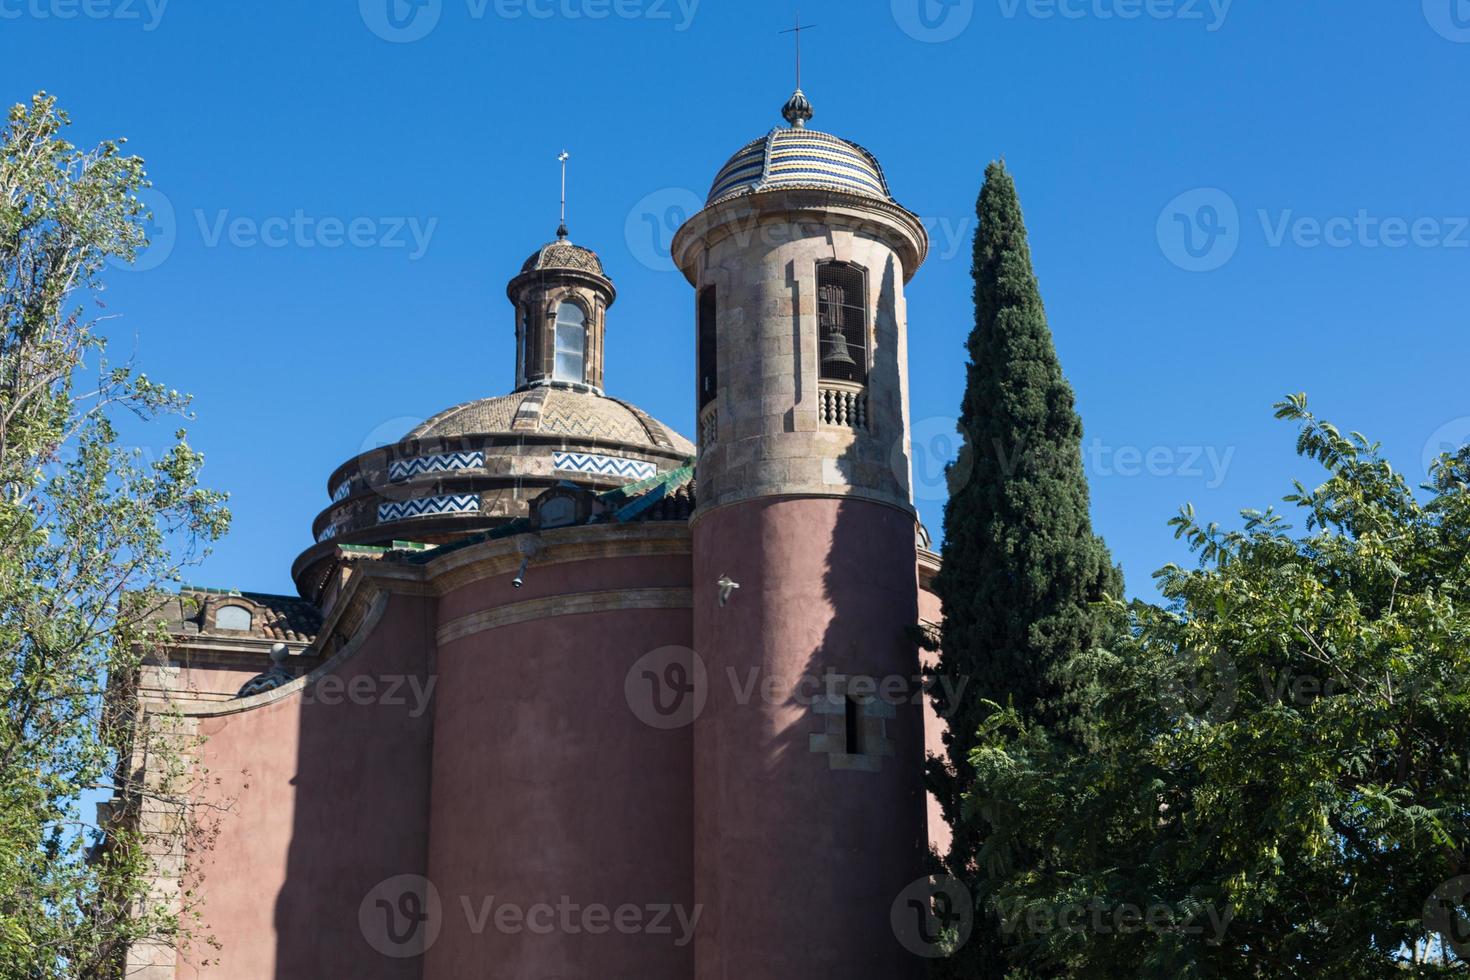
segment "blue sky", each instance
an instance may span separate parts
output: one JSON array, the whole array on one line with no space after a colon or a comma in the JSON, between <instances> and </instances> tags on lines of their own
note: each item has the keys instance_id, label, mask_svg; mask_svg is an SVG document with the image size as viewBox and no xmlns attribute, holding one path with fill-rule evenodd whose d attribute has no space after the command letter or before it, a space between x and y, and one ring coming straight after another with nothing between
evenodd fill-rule
<instances>
[{"instance_id":1,"label":"blue sky","mask_svg":"<svg viewBox=\"0 0 1470 980\"><path fill-rule=\"evenodd\" d=\"M558 150L571 150L572 238L600 252L621 293L608 325L607 389L692 434L692 291L666 260L671 231L733 150L771 127L792 87L791 4L749 0L410 0L288 4L272 0L0 0L0 93L8 105L46 88L72 112L77 143L123 134L148 163L162 218L143 269L108 276L113 354L198 397L190 439L207 454L207 481L231 492L236 529L194 579L206 584L290 593L289 567L326 499L325 479L338 463L449 405L511 388L513 331L503 285L557 225ZM883 161L896 196L930 226L934 253L908 290L917 497L926 522L937 530L942 510L940 470L962 390L974 200L986 162L1003 154L1018 181L1052 329L1083 414L1095 519L1138 594L1152 594L1151 570L1185 556L1165 522L1185 501L1220 519L1279 499L1292 477L1315 478L1269 407L1284 392L1306 390L1321 413L1382 440L1395 464L1419 478L1426 448L1470 439L1470 200L1465 177L1470 138L1470 0L1403 0L1390 4L1241 0L803 0L805 89L817 109L813 126L864 143Z\"/></svg>"}]
</instances>

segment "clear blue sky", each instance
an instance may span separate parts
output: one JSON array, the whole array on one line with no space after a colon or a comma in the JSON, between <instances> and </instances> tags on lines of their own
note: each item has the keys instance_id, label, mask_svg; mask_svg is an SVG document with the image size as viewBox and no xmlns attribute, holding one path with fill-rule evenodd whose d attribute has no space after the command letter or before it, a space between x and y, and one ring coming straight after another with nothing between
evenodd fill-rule
<instances>
[{"instance_id":1,"label":"clear blue sky","mask_svg":"<svg viewBox=\"0 0 1470 980\"><path fill-rule=\"evenodd\" d=\"M448 405L511 388L513 333L503 285L556 226L558 150L572 151L572 238L600 252L621 293L608 329L608 389L692 435L692 292L665 259L670 227L733 150L771 127L792 86L791 3L720 0L342 0L331 3L126 0L0 0L0 91L8 105L46 88L74 114L76 142L126 134L174 213L144 271L110 275L108 333L152 375L198 396L191 440L207 454L207 481L232 493L236 527L195 581L283 593L336 464ZM1085 420L1095 519L1139 594L1151 594L1150 571L1184 555L1164 523L1186 501L1221 519L1280 498L1291 477L1315 478L1269 407L1285 391L1307 390L1321 413L1382 440L1400 468L1420 477L1426 444L1470 437L1470 197L1465 176L1470 145L1470 1L1340 2L1330 0L805 0L805 89L817 108L813 125L865 144L883 161L896 196L930 225L935 252L908 290L918 501L931 528L940 526L939 464L961 396L974 201L985 163L1003 153L1019 184L1051 326Z\"/></svg>"}]
</instances>

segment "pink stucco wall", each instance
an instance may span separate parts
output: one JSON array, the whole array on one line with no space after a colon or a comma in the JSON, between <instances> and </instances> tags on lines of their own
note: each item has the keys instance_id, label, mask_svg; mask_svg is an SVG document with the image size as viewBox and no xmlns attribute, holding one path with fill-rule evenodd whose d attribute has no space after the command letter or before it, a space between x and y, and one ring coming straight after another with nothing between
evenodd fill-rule
<instances>
[{"instance_id":1,"label":"pink stucco wall","mask_svg":"<svg viewBox=\"0 0 1470 980\"><path fill-rule=\"evenodd\" d=\"M683 554L672 560L667 556L634 556L584 559L573 563L534 562L530 565L522 587L516 590L511 583L515 573L509 571L448 590L439 602L437 613L440 623L446 623L481 610L511 603L561 595L569 588L582 591L630 588L689 587L689 555Z\"/></svg>"},{"instance_id":2,"label":"pink stucco wall","mask_svg":"<svg viewBox=\"0 0 1470 980\"><path fill-rule=\"evenodd\" d=\"M392 704L387 687L412 675L423 683L432 669L431 599L393 597L376 629L334 675L345 685L356 679L360 696L295 693L267 706L201 718L201 773L208 802L227 809L199 808L199 819L218 828L211 847L190 857L188 885L203 899L200 933L217 939L218 951L198 942L180 954L179 976L212 980L318 980L327 976L395 980L419 977L418 960L386 958L367 943L359 926L359 905L377 883L394 875L424 872L431 709L411 718L415 703Z\"/></svg>"},{"instance_id":3,"label":"pink stucco wall","mask_svg":"<svg viewBox=\"0 0 1470 980\"><path fill-rule=\"evenodd\" d=\"M809 741L826 723L809 706L744 690L751 680L783 689L831 670L877 678L918 676L920 657L905 630L919 618L937 619L936 599L916 587L912 517L872 501L815 499L759 500L715 509L695 523L693 562L676 532L657 554L535 564L518 591L503 568L439 596L394 595L353 653L332 668L335 696L323 697L319 686L241 711L199 706L210 801L223 804L214 845L191 859L189 884L203 898L203 932L219 940L219 951L200 945L180 956L180 976L224 980L350 977L368 980L457 980L464 977L716 980L835 976L892 980L922 975L922 965L899 946L888 921L892 901L921 873L926 837L921 755L939 749L939 727L921 699L902 699L885 728L895 750L876 772L837 769ZM630 673L650 651L670 649L705 668L703 711L677 726L654 726L626 692ZM429 883L438 902L432 940L422 955L397 955L383 943L379 887L401 875ZM537 609L531 621L493 625L437 645L436 630L525 603ZM556 605L591 593L610 608L559 615ZM725 573L741 584L725 608L717 602L715 580Z\"/></svg>"},{"instance_id":4,"label":"pink stucco wall","mask_svg":"<svg viewBox=\"0 0 1470 980\"><path fill-rule=\"evenodd\" d=\"M663 609L625 608L543 618L482 631L444 644L439 657L440 685L435 731L429 871L444 907L444 928L425 956L425 980L458 980L469 977L687 980L692 976L693 938L680 923L693 916L691 798L691 736L687 727L664 730L645 724L625 700L625 678L642 656L665 646L689 647L692 640L688 607ZM522 590L512 590L508 573L455 591L441 603L440 621L548 596L689 587L688 555L532 566Z\"/></svg>"},{"instance_id":5,"label":"pink stucco wall","mask_svg":"<svg viewBox=\"0 0 1470 980\"><path fill-rule=\"evenodd\" d=\"M186 659L175 663L173 676L163 679L156 691L160 696L170 696L183 700L231 700L244 684L270 667L270 661L263 656L255 665L237 667L212 663L196 663ZM145 675L145 681L159 682L160 677Z\"/></svg>"},{"instance_id":6,"label":"pink stucco wall","mask_svg":"<svg viewBox=\"0 0 1470 980\"><path fill-rule=\"evenodd\" d=\"M810 750L810 737L823 730L825 720L787 695L803 677L838 673L915 678L919 669L917 651L906 632L918 619L913 517L895 508L855 499L777 498L718 507L695 521L695 646L711 674L709 703L694 725L696 899L704 908L697 946L697 980L788 980L794 976L893 979L923 976L923 963L899 946L889 922L892 903L921 872L926 839L922 763L924 731L922 708L906 698L886 726L896 749L877 772L834 771L827 755ZM754 672L770 681L773 695L742 699L740 681ZM724 608L719 607L715 582L724 573L741 585Z\"/></svg>"},{"instance_id":7,"label":"pink stucco wall","mask_svg":"<svg viewBox=\"0 0 1470 980\"><path fill-rule=\"evenodd\" d=\"M930 847L940 855L947 854L952 837L949 827L944 818L937 798L927 793L928 830ZM932 698L924 698L924 709L925 749L927 754L943 758L946 754L943 739L948 724L936 713ZM942 605L937 595L921 587L918 595L919 619L924 622L937 624L942 622ZM939 656L937 652L920 650L921 663L927 668L934 666Z\"/></svg>"}]
</instances>

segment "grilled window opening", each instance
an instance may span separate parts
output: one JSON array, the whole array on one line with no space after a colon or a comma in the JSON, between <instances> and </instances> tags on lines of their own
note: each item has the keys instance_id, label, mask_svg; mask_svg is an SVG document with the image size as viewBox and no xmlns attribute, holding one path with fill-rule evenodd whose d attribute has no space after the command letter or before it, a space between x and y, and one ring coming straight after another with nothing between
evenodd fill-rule
<instances>
[{"instance_id":1,"label":"grilled window opening","mask_svg":"<svg viewBox=\"0 0 1470 980\"><path fill-rule=\"evenodd\" d=\"M817 283L820 375L821 379L866 383L868 374L868 327L865 274L861 268L847 263L828 262L817 265Z\"/></svg>"}]
</instances>

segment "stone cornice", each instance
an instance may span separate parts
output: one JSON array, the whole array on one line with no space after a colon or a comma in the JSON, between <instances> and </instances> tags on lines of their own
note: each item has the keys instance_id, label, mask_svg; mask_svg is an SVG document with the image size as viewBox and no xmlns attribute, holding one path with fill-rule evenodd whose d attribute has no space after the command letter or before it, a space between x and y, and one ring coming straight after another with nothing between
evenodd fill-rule
<instances>
[{"instance_id":1,"label":"stone cornice","mask_svg":"<svg viewBox=\"0 0 1470 980\"><path fill-rule=\"evenodd\" d=\"M927 591L933 591L933 580L941 568L942 560L939 554L926 548L919 548L918 553L919 586Z\"/></svg>"},{"instance_id":2,"label":"stone cornice","mask_svg":"<svg viewBox=\"0 0 1470 980\"><path fill-rule=\"evenodd\" d=\"M173 657L178 652L186 651L191 656L196 658L205 657L216 658L223 662L237 661L255 663L262 657L268 656L271 649L276 643L284 643L293 656L302 655L312 644L308 642L279 640L270 638L229 638L193 633L176 633L171 635L164 649L168 656Z\"/></svg>"},{"instance_id":3,"label":"stone cornice","mask_svg":"<svg viewBox=\"0 0 1470 980\"><path fill-rule=\"evenodd\" d=\"M531 563L535 567L598 559L679 555L691 555L690 533L686 525L670 522L586 525L541 532L538 536L543 549ZM513 573L523 559L516 538L506 538L449 550L428 560L425 564L437 593L442 594L483 579Z\"/></svg>"},{"instance_id":4,"label":"stone cornice","mask_svg":"<svg viewBox=\"0 0 1470 980\"><path fill-rule=\"evenodd\" d=\"M573 283L602 292L604 296L605 307L609 308L615 303L617 294L615 286L608 277L587 271L562 267L547 268L521 272L507 283L506 294L512 304L518 303L523 292L529 287L552 288L561 284Z\"/></svg>"},{"instance_id":5,"label":"stone cornice","mask_svg":"<svg viewBox=\"0 0 1470 980\"><path fill-rule=\"evenodd\" d=\"M195 716L224 715L272 704L298 692L354 655L382 616L391 595L434 597L487 578L515 573L522 559L521 535L443 549L443 553L426 552L421 562L379 561L356 564L342 594L331 609L315 642L299 650L301 654L328 658L309 673L277 689L249 698L181 706L183 714ZM691 555L691 538L688 526L670 521L642 524L600 524L557 529L536 534L541 547L531 567L609 558ZM458 620L440 627L441 643L447 631L456 636L535 618L619 608L692 608L692 590L675 588L616 590L548 597L514 604L483 613L485 626Z\"/></svg>"},{"instance_id":6,"label":"stone cornice","mask_svg":"<svg viewBox=\"0 0 1470 980\"><path fill-rule=\"evenodd\" d=\"M693 609L693 592L691 588L650 588L644 589L609 590L548 596L479 611L448 622L439 627L436 636L440 646L474 634L524 622L544 620L563 615L574 615L616 610L659 609Z\"/></svg>"},{"instance_id":7,"label":"stone cornice","mask_svg":"<svg viewBox=\"0 0 1470 980\"><path fill-rule=\"evenodd\" d=\"M741 195L711 206L690 217L676 234L671 247L673 259L692 285L699 285L697 256L718 242L733 235L754 235L760 225L779 223L818 223L829 228L869 232L887 243L901 258L905 284L912 278L927 257L929 236L920 219L897 203L845 192L810 188L789 188Z\"/></svg>"},{"instance_id":8,"label":"stone cornice","mask_svg":"<svg viewBox=\"0 0 1470 980\"><path fill-rule=\"evenodd\" d=\"M910 504L900 504L890 496L861 487L851 486L827 491L778 490L774 491L757 490L745 495L729 496L717 504L697 507L690 521L691 528L709 514L727 507L755 502L803 499L820 499L853 500L882 505L901 512L917 522L918 517L916 509Z\"/></svg>"}]
</instances>

